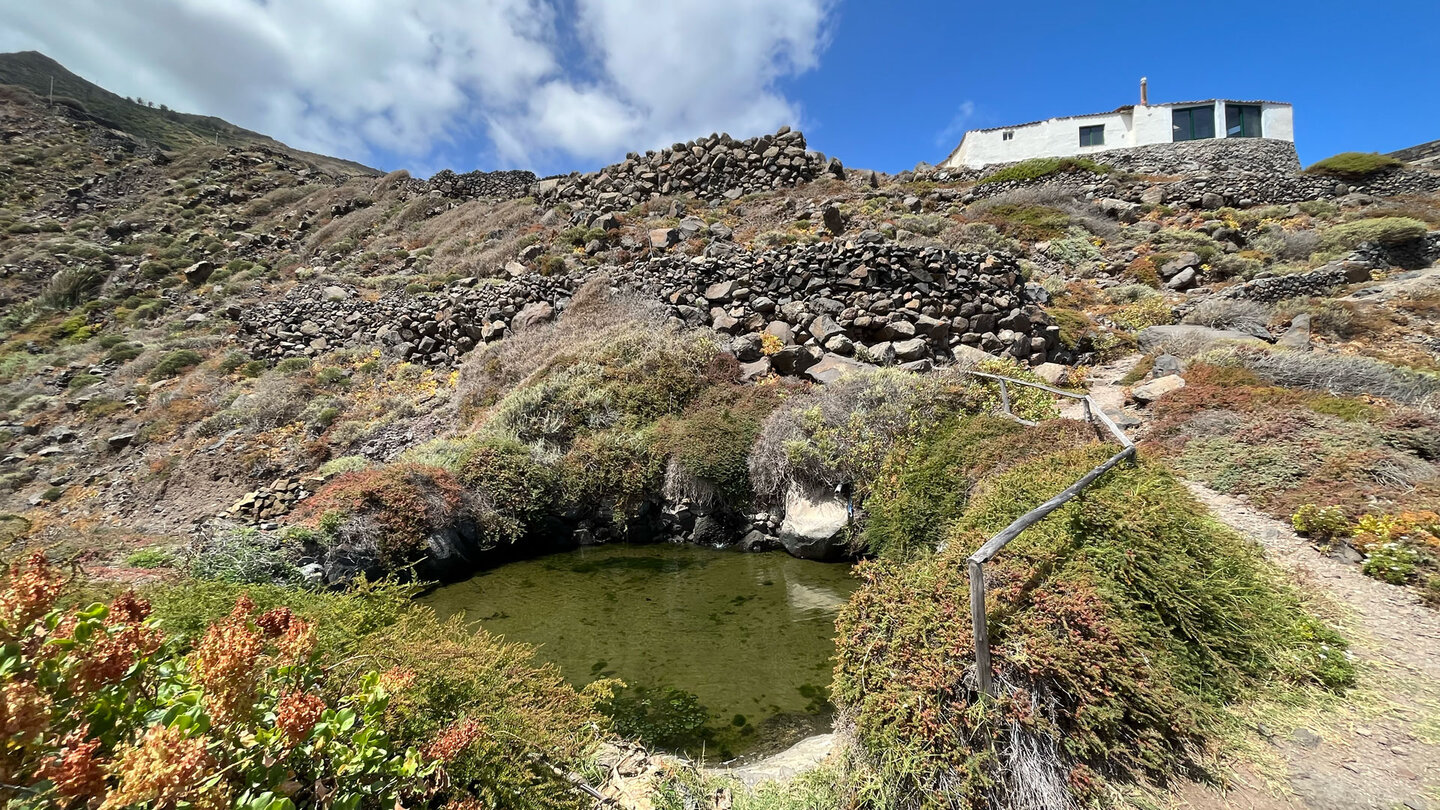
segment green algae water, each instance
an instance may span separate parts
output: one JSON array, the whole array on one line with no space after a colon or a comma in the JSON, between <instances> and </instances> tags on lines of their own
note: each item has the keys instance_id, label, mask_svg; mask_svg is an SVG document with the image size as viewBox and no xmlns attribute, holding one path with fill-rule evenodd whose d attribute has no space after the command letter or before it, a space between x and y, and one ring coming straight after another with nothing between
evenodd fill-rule
<instances>
[{"instance_id":1,"label":"green algae water","mask_svg":"<svg viewBox=\"0 0 1440 810\"><path fill-rule=\"evenodd\" d=\"M555 663L576 686L602 678L618 678L627 684L611 707L618 729L658 746L715 759L772 752L829 727L831 709L826 699L833 666L835 615L857 586L848 566L799 560L780 552L753 554L663 543L588 547L498 567L421 597L443 618L458 613L492 633L537 646L540 659Z\"/></svg>"}]
</instances>

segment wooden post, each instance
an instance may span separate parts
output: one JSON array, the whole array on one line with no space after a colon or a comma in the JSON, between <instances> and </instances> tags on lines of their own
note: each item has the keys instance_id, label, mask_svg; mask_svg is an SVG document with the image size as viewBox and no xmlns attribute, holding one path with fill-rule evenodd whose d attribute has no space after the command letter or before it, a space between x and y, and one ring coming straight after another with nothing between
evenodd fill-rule
<instances>
[{"instance_id":1,"label":"wooden post","mask_svg":"<svg viewBox=\"0 0 1440 810\"><path fill-rule=\"evenodd\" d=\"M977 683L980 692L985 695L991 695L993 690L990 652L986 617L985 588L983 564L977 560L971 559L968 566L971 603L972 627L975 651Z\"/></svg>"},{"instance_id":2,"label":"wooden post","mask_svg":"<svg viewBox=\"0 0 1440 810\"><path fill-rule=\"evenodd\" d=\"M1003 378L998 380L1002 405L1004 412L1008 415L1012 415L1012 410L1006 382Z\"/></svg>"},{"instance_id":3,"label":"wooden post","mask_svg":"<svg viewBox=\"0 0 1440 810\"><path fill-rule=\"evenodd\" d=\"M1082 408L1084 419L1087 423L1093 424L1094 420L1091 410L1091 402L1088 396L1081 399Z\"/></svg>"}]
</instances>

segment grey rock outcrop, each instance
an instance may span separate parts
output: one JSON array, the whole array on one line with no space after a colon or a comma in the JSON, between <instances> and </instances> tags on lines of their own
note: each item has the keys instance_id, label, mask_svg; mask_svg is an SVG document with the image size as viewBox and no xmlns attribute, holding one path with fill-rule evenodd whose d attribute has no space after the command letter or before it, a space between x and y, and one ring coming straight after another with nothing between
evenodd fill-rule
<instances>
[{"instance_id":1,"label":"grey rock outcrop","mask_svg":"<svg viewBox=\"0 0 1440 810\"><path fill-rule=\"evenodd\" d=\"M779 531L780 541L789 554L803 559L830 560L844 555L847 542L846 531L852 521L848 504L827 487L805 487L792 483L784 498L784 518Z\"/></svg>"}]
</instances>

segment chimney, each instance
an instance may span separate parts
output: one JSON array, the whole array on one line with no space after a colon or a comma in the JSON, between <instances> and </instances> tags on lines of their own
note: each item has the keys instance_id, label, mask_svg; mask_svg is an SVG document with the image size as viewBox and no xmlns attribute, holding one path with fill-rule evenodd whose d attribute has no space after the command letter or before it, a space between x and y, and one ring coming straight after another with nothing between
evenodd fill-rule
<instances>
[{"instance_id":1,"label":"chimney","mask_svg":"<svg viewBox=\"0 0 1440 810\"><path fill-rule=\"evenodd\" d=\"M1148 80L1146 77L1142 77L1140 81L1140 106L1148 106Z\"/></svg>"}]
</instances>

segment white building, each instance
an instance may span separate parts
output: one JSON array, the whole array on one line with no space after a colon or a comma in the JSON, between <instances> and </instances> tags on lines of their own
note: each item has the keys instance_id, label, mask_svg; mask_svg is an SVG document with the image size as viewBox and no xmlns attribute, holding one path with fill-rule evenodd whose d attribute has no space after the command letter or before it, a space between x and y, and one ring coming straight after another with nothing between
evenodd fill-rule
<instances>
[{"instance_id":1,"label":"white building","mask_svg":"<svg viewBox=\"0 0 1440 810\"><path fill-rule=\"evenodd\" d=\"M1146 80L1141 80L1141 104L1124 106L1110 112L1056 118L1012 126L968 131L941 167L949 168L974 168L1041 157L1083 156L1112 149L1218 138L1254 137L1294 141L1292 109L1290 103L1218 99L1148 105Z\"/></svg>"}]
</instances>

